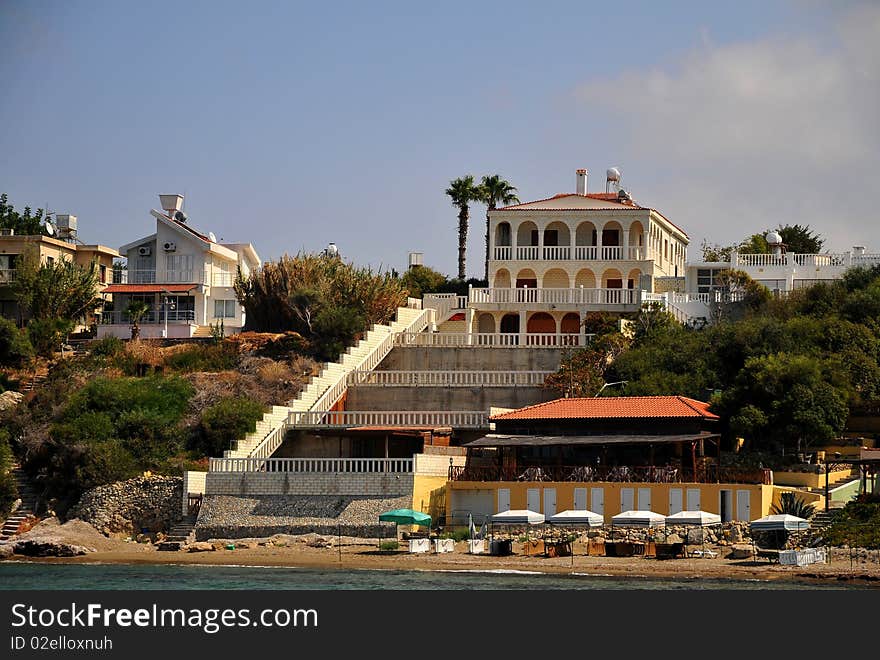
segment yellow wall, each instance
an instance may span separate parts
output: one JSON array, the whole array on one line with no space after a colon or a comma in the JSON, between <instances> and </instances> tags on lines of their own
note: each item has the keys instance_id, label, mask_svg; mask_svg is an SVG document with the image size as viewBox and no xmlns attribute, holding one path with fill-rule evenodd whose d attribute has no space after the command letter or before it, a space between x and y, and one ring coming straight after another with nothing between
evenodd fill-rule
<instances>
[{"instance_id":1,"label":"yellow wall","mask_svg":"<svg viewBox=\"0 0 880 660\"><path fill-rule=\"evenodd\" d=\"M774 486L771 493L771 505L779 505L781 494L785 492L795 492L797 497L808 504L813 504L817 510L824 509L825 499L823 494L817 493L813 493L793 488L780 487Z\"/></svg>"},{"instance_id":2,"label":"yellow wall","mask_svg":"<svg viewBox=\"0 0 880 660\"><path fill-rule=\"evenodd\" d=\"M825 474L819 474L804 472L782 472L773 470L773 480L776 485L787 486L797 486L817 488L824 488L825 484ZM828 476L829 483L832 484L836 481L851 475L851 470L831 471Z\"/></svg>"},{"instance_id":3,"label":"yellow wall","mask_svg":"<svg viewBox=\"0 0 880 660\"><path fill-rule=\"evenodd\" d=\"M444 510L446 506L445 499L445 492L447 481L447 476L427 476L416 474L414 477L412 507L414 510L429 513L434 519L438 515L443 512L442 509L438 511L431 511L432 497L435 504L439 501L443 502L442 507Z\"/></svg>"},{"instance_id":4,"label":"yellow wall","mask_svg":"<svg viewBox=\"0 0 880 660\"><path fill-rule=\"evenodd\" d=\"M687 489L700 489L700 508L705 511L720 514L720 490L731 490L731 515L736 519L737 496L735 491L746 490L750 491L750 518L755 519L769 514L770 507L773 502L774 487L769 485L747 484L643 483L598 482L477 482L455 481L447 483L447 490L482 490L491 489L495 491L495 510L498 511L497 490L503 488L510 489L510 509L527 509L527 490L533 488L538 489L541 513L543 509L544 488L556 488L556 512L574 508L574 488L587 488L587 509L593 509L591 488L600 488L604 489L604 516L607 523L611 523L611 517L621 512L621 491L624 487L633 489L633 508L638 508L638 489L647 487L651 492L651 510L664 515L669 515L669 493L672 488L682 489L682 509L687 508ZM447 516L451 517L450 500L447 496Z\"/></svg>"}]
</instances>

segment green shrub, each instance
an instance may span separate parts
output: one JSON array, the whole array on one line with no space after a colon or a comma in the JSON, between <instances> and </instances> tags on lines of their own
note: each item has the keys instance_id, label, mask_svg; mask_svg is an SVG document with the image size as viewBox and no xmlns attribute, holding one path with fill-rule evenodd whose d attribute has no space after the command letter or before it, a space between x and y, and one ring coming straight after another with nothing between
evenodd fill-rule
<instances>
[{"instance_id":1,"label":"green shrub","mask_svg":"<svg viewBox=\"0 0 880 660\"><path fill-rule=\"evenodd\" d=\"M382 551L393 551L399 549L399 543L396 541L384 541L380 543L379 548Z\"/></svg>"},{"instance_id":2,"label":"green shrub","mask_svg":"<svg viewBox=\"0 0 880 660\"><path fill-rule=\"evenodd\" d=\"M263 406L254 400L241 398L230 397L222 399L216 404L205 409L191 443L191 448L209 456L218 456L231 447L233 441L243 439L247 434L256 430L256 422L262 419L264 412Z\"/></svg>"},{"instance_id":3,"label":"green shrub","mask_svg":"<svg viewBox=\"0 0 880 660\"><path fill-rule=\"evenodd\" d=\"M0 366L9 366L16 367L20 366L29 358L33 355L33 348L27 334L17 328L15 324L7 319L0 317Z\"/></svg>"},{"instance_id":4,"label":"green shrub","mask_svg":"<svg viewBox=\"0 0 880 660\"><path fill-rule=\"evenodd\" d=\"M113 358L119 356L125 352L125 343L119 338L113 336L109 336L90 344L90 352L92 356L97 357Z\"/></svg>"},{"instance_id":5,"label":"green shrub","mask_svg":"<svg viewBox=\"0 0 880 660\"><path fill-rule=\"evenodd\" d=\"M238 350L234 344L227 342L223 342L216 344L206 345L194 344L181 351L174 353L165 359L165 365L170 370L184 373L195 372L216 372L234 369L238 361Z\"/></svg>"},{"instance_id":6,"label":"green shrub","mask_svg":"<svg viewBox=\"0 0 880 660\"><path fill-rule=\"evenodd\" d=\"M10 511L12 503L17 499L17 490L15 481L10 471L13 463L13 454L9 444L9 432L5 429L0 429L0 520L4 520Z\"/></svg>"},{"instance_id":7,"label":"green shrub","mask_svg":"<svg viewBox=\"0 0 880 660\"><path fill-rule=\"evenodd\" d=\"M73 330L74 323L68 319L54 318L47 319L32 319L27 326L27 330L30 341L36 353L41 356L50 357L57 351L59 351L68 334Z\"/></svg>"},{"instance_id":8,"label":"green shrub","mask_svg":"<svg viewBox=\"0 0 880 660\"><path fill-rule=\"evenodd\" d=\"M443 538L447 538L452 539L456 542L458 542L470 540L470 530L467 528L454 529L456 530L448 531L444 532L441 536Z\"/></svg>"}]
</instances>

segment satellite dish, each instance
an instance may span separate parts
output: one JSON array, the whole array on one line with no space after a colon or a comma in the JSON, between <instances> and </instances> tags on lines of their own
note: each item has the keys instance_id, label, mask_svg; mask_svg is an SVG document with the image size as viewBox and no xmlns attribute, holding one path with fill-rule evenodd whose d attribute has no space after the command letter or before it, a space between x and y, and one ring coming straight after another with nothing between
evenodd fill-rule
<instances>
[{"instance_id":1,"label":"satellite dish","mask_svg":"<svg viewBox=\"0 0 880 660\"><path fill-rule=\"evenodd\" d=\"M177 210L174 214L174 219L184 224L187 220L187 216L183 211Z\"/></svg>"},{"instance_id":2,"label":"satellite dish","mask_svg":"<svg viewBox=\"0 0 880 660\"><path fill-rule=\"evenodd\" d=\"M46 232L47 232L49 236L54 236L56 233L56 229L52 223L48 220L46 220L45 223Z\"/></svg>"},{"instance_id":3,"label":"satellite dish","mask_svg":"<svg viewBox=\"0 0 880 660\"><path fill-rule=\"evenodd\" d=\"M217 241L215 234L213 232L209 232L208 235L210 241L216 243Z\"/></svg>"}]
</instances>

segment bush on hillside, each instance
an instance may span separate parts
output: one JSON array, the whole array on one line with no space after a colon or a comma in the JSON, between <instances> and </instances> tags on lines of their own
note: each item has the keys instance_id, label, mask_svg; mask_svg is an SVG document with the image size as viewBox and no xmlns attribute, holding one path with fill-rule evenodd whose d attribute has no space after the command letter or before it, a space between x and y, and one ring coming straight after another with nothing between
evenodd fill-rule
<instances>
[{"instance_id":1,"label":"bush on hillside","mask_svg":"<svg viewBox=\"0 0 880 660\"><path fill-rule=\"evenodd\" d=\"M4 520L9 513L13 503L17 498L17 490L15 482L10 471L13 463L13 454L9 444L9 432L5 429L0 429L0 520Z\"/></svg>"},{"instance_id":2,"label":"bush on hillside","mask_svg":"<svg viewBox=\"0 0 880 660\"><path fill-rule=\"evenodd\" d=\"M172 371L184 373L197 372L215 372L234 369L238 362L239 356L237 346L229 341L215 344L193 344L166 357L165 362L166 368Z\"/></svg>"},{"instance_id":3,"label":"bush on hillside","mask_svg":"<svg viewBox=\"0 0 880 660\"><path fill-rule=\"evenodd\" d=\"M62 345L74 327L74 323L68 319L58 318L47 318L43 319L32 319L27 326L27 332L34 350L39 356L52 357L54 353L60 351Z\"/></svg>"},{"instance_id":4,"label":"bush on hillside","mask_svg":"<svg viewBox=\"0 0 880 660\"><path fill-rule=\"evenodd\" d=\"M239 440L256 430L256 422L262 419L264 412L263 406L252 399L228 397L205 409L197 429L190 444L191 448L208 456L220 456L226 450L231 448L233 441Z\"/></svg>"},{"instance_id":5,"label":"bush on hillside","mask_svg":"<svg viewBox=\"0 0 880 660\"><path fill-rule=\"evenodd\" d=\"M0 316L0 366L19 367L29 358L33 355L33 348L26 332L19 330L13 322Z\"/></svg>"},{"instance_id":6,"label":"bush on hillside","mask_svg":"<svg viewBox=\"0 0 880 660\"><path fill-rule=\"evenodd\" d=\"M119 356L125 352L125 342L114 336L109 336L91 343L90 346L90 352L93 357L100 357L111 358Z\"/></svg>"}]
</instances>

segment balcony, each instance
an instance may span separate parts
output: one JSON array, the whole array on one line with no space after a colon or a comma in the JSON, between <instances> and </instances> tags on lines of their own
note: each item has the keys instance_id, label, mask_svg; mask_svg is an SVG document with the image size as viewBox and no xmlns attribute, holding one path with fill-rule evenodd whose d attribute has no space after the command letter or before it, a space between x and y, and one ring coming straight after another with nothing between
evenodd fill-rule
<instances>
[{"instance_id":1,"label":"balcony","mask_svg":"<svg viewBox=\"0 0 880 660\"><path fill-rule=\"evenodd\" d=\"M496 261L602 261L643 261L651 258L651 252L645 247L639 246L494 246L493 256Z\"/></svg>"},{"instance_id":2,"label":"balcony","mask_svg":"<svg viewBox=\"0 0 880 660\"><path fill-rule=\"evenodd\" d=\"M142 316L138 323L141 325L158 324L171 323L195 323L195 310L168 310L166 319L166 313L161 310L151 310ZM131 320L129 314L124 311L106 311L101 314L100 323L103 325L131 325Z\"/></svg>"},{"instance_id":3,"label":"balcony","mask_svg":"<svg viewBox=\"0 0 880 660\"><path fill-rule=\"evenodd\" d=\"M214 273L211 277L206 271L193 269L160 271L152 270L117 270L113 271L112 284L144 284L167 283L188 283L201 284L222 287L230 287L234 285L236 274L225 272Z\"/></svg>"},{"instance_id":4,"label":"balcony","mask_svg":"<svg viewBox=\"0 0 880 660\"><path fill-rule=\"evenodd\" d=\"M600 482L623 483L714 483L773 484L772 471L767 469L720 468L712 465L696 469L673 466L582 466L449 466L448 477L449 481L470 481L493 482L501 481L540 482Z\"/></svg>"},{"instance_id":5,"label":"balcony","mask_svg":"<svg viewBox=\"0 0 880 660\"><path fill-rule=\"evenodd\" d=\"M589 289L581 287L577 288L471 288L470 302L478 304L542 304L595 305L614 306L639 305L641 291L636 289L602 288Z\"/></svg>"}]
</instances>

